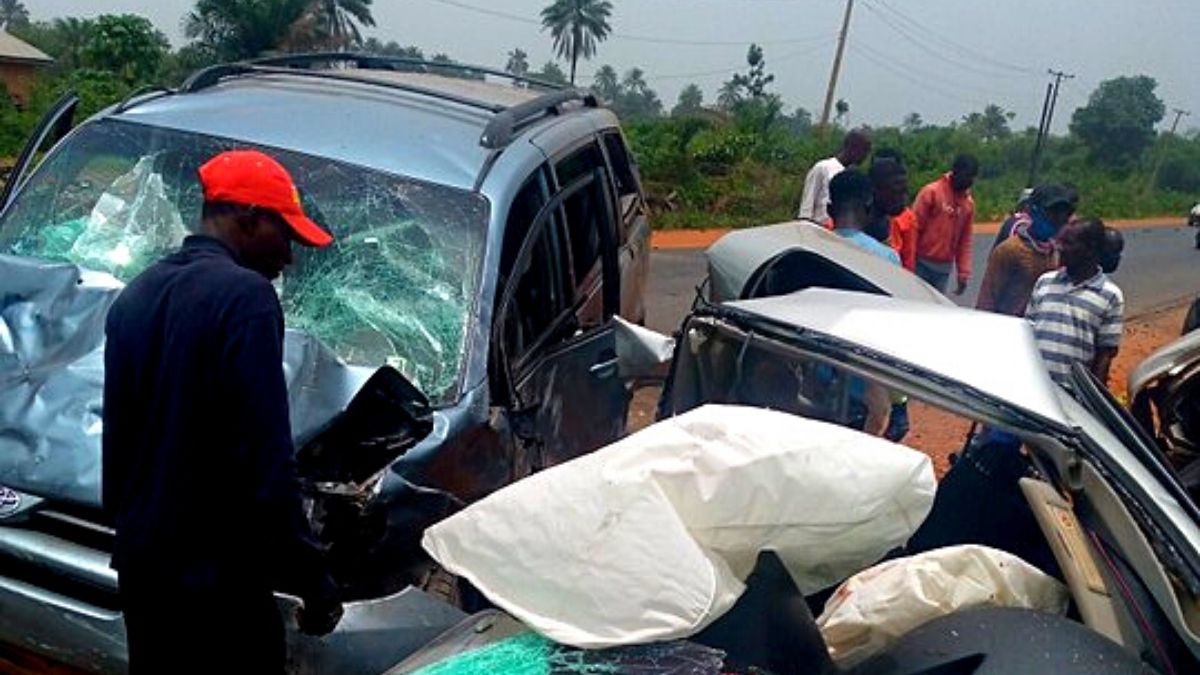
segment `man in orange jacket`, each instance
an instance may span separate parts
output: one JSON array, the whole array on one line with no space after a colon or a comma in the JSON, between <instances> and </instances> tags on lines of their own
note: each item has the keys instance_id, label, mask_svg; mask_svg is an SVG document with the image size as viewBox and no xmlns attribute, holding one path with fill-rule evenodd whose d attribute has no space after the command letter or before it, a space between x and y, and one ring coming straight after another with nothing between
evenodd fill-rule
<instances>
[{"instance_id":1,"label":"man in orange jacket","mask_svg":"<svg viewBox=\"0 0 1200 675\"><path fill-rule=\"evenodd\" d=\"M978 173L978 162L972 155L960 155L955 159L952 170L939 179L927 185L920 191L913 207L917 222L916 274L943 293L947 289L951 271L956 272L957 284L955 293L959 295L965 292L971 275L972 233L975 209L971 189Z\"/></svg>"}]
</instances>

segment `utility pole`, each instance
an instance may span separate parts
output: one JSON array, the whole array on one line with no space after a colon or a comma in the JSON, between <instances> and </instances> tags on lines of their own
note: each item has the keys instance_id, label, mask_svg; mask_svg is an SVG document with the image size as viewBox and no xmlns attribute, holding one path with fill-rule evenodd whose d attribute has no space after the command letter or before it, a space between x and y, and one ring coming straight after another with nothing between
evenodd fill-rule
<instances>
[{"instance_id":1,"label":"utility pole","mask_svg":"<svg viewBox=\"0 0 1200 675\"><path fill-rule=\"evenodd\" d=\"M1175 135L1180 121L1182 117L1191 115L1190 111L1175 108L1171 110L1176 116L1172 124L1170 132L1171 135Z\"/></svg>"},{"instance_id":2,"label":"utility pole","mask_svg":"<svg viewBox=\"0 0 1200 675\"><path fill-rule=\"evenodd\" d=\"M1050 132L1057 101L1059 95L1062 79L1074 79L1075 75L1051 69L1047 73L1054 78L1054 82L1048 86L1047 95L1048 106L1044 103L1042 121L1031 165L1031 169L1027 187L1032 188L1036 182L1041 158Z\"/></svg>"},{"instance_id":3,"label":"utility pole","mask_svg":"<svg viewBox=\"0 0 1200 675\"><path fill-rule=\"evenodd\" d=\"M1157 177L1165 160L1167 148L1164 146L1159 153L1145 189L1145 193L1149 193L1154 187L1157 181ZM1183 116L1190 116L1191 112L1183 109L1173 108L1172 111L1175 115L1169 134L1175 136L1179 124Z\"/></svg>"},{"instance_id":4,"label":"utility pole","mask_svg":"<svg viewBox=\"0 0 1200 675\"><path fill-rule=\"evenodd\" d=\"M834 101L836 87L839 76L854 3L854 0L847 0L845 12L829 82L820 123L821 129L826 129L829 122L830 116Z\"/></svg>"}]
</instances>

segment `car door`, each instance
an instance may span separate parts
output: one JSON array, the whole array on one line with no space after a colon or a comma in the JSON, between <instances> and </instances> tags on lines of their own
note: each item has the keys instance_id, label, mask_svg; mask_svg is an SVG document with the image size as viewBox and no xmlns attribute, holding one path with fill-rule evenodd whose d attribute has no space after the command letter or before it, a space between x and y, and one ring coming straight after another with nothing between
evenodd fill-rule
<instances>
[{"instance_id":1,"label":"car door","mask_svg":"<svg viewBox=\"0 0 1200 675\"><path fill-rule=\"evenodd\" d=\"M6 180L3 190L0 194L0 213L10 204L18 189L33 166L39 152L46 150L69 132L79 100L73 92L68 92L58 99L42 118L24 147Z\"/></svg>"},{"instance_id":2,"label":"car door","mask_svg":"<svg viewBox=\"0 0 1200 675\"><path fill-rule=\"evenodd\" d=\"M637 167L619 130L613 128L601 132L601 144L607 157L616 207L619 246L620 292L620 315L636 323L645 323L645 290L648 282L650 254L650 228Z\"/></svg>"},{"instance_id":3,"label":"car door","mask_svg":"<svg viewBox=\"0 0 1200 675\"><path fill-rule=\"evenodd\" d=\"M566 215L581 208L580 203L596 208L608 208L603 172L593 171L580 176L558 191L539 209L519 247L502 254L502 284L493 331L493 357L502 372L499 382L518 435L532 449L534 468L542 468L584 454L618 438L623 431L628 401L626 389L618 375L614 328L610 319L619 300L604 290L609 278L616 274L615 241L603 231L596 234L600 254L596 266L576 266L574 251L589 251L592 245L571 241ZM531 182L521 188L528 206L539 183ZM586 306L600 298L599 316L593 317ZM575 273L578 268L585 273L581 280Z\"/></svg>"}]
</instances>

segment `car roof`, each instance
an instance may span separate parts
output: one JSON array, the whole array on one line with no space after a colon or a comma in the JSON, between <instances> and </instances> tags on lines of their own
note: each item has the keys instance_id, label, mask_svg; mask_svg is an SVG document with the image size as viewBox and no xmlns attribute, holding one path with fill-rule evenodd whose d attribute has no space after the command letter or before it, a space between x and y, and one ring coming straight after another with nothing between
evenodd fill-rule
<instances>
[{"instance_id":1,"label":"car roof","mask_svg":"<svg viewBox=\"0 0 1200 675\"><path fill-rule=\"evenodd\" d=\"M779 224L736 230L722 237L706 251L712 297L717 300L742 298L747 286L758 274L761 269L789 252L806 252L815 254L845 269L891 296L911 300L948 305L952 304L945 296L905 269L845 241L839 236L810 221L793 221Z\"/></svg>"},{"instance_id":2,"label":"car roof","mask_svg":"<svg viewBox=\"0 0 1200 675\"><path fill-rule=\"evenodd\" d=\"M1200 358L1200 331L1193 331L1164 346L1143 360L1131 373L1128 378L1127 387L1130 399L1135 399L1146 388L1158 382L1163 378L1173 377L1186 370Z\"/></svg>"},{"instance_id":3,"label":"car roof","mask_svg":"<svg viewBox=\"0 0 1200 675\"><path fill-rule=\"evenodd\" d=\"M187 93L147 97L103 114L108 118L236 140L328 158L462 189L473 189L492 152L481 143L481 136L498 110L538 99L539 90L429 74L349 69L337 72L342 80L279 72L239 74ZM557 117L548 116L528 126L529 130L553 125ZM609 115L606 111L583 107L581 115ZM469 106L451 100L456 97L481 103ZM388 83L436 93L397 89Z\"/></svg>"},{"instance_id":4,"label":"car roof","mask_svg":"<svg viewBox=\"0 0 1200 675\"><path fill-rule=\"evenodd\" d=\"M789 295L724 303L728 307L769 320L837 338L983 392L1009 405L1067 427L1071 425L1060 401L1059 390L1049 376L1028 323L1022 319L947 305L902 300L876 294L812 288Z\"/></svg>"}]
</instances>

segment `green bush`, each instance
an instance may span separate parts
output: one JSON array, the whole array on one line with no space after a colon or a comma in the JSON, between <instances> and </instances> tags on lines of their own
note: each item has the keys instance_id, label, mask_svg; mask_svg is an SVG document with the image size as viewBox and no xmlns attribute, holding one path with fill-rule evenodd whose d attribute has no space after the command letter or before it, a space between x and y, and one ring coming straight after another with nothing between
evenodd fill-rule
<instances>
[{"instance_id":1,"label":"green bush","mask_svg":"<svg viewBox=\"0 0 1200 675\"><path fill-rule=\"evenodd\" d=\"M760 120L706 111L702 114L639 121L626 128L655 210L652 222L661 229L753 226L791 219L798 202L806 173L814 162L837 151L839 134L797 133L782 120L761 131L752 128ZM1186 212L1200 191L1200 140L1165 136L1139 166L1116 169L1097 167L1081 142L1071 137L1051 137L1045 146L1038 182L1072 183L1081 191L1081 213L1111 219L1161 216ZM873 130L875 149L892 148L904 156L913 198L920 188L948 171L957 153L974 153L981 162L981 173L974 190L978 221L1000 220L1010 213L1027 181L1036 137L1031 130L985 141L959 127L923 127L910 131L890 127ZM1164 160L1155 186L1148 185L1154 161L1161 151Z\"/></svg>"}]
</instances>

